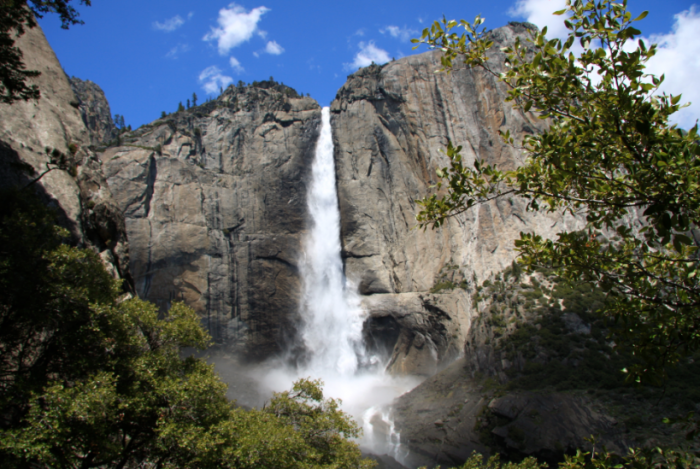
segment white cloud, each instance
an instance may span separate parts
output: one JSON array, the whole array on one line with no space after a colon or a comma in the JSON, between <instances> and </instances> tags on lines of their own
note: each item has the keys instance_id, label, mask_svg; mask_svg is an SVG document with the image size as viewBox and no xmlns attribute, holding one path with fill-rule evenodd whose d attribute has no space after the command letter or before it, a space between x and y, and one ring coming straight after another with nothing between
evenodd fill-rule
<instances>
[{"instance_id":1,"label":"white cloud","mask_svg":"<svg viewBox=\"0 0 700 469\"><path fill-rule=\"evenodd\" d=\"M162 22L162 23L157 21L153 23L153 28L160 31L171 32L177 29L186 22L178 15L173 17Z\"/></svg>"},{"instance_id":2,"label":"white cloud","mask_svg":"<svg viewBox=\"0 0 700 469\"><path fill-rule=\"evenodd\" d=\"M244 69L238 60L234 57L230 57L229 61L230 65L235 72L241 74L244 70Z\"/></svg>"},{"instance_id":3,"label":"white cloud","mask_svg":"<svg viewBox=\"0 0 700 469\"><path fill-rule=\"evenodd\" d=\"M410 29L406 27L402 28L393 25L389 25L384 28L379 30L381 34L388 34L395 38L402 40L400 41L408 42L412 37L416 37L418 35L418 31Z\"/></svg>"},{"instance_id":4,"label":"white cloud","mask_svg":"<svg viewBox=\"0 0 700 469\"><path fill-rule=\"evenodd\" d=\"M210 66L201 72L198 78L203 90L208 94L215 94L219 92L220 88L225 88L234 81L231 77L223 75L220 69L215 66Z\"/></svg>"},{"instance_id":5,"label":"white cloud","mask_svg":"<svg viewBox=\"0 0 700 469\"><path fill-rule=\"evenodd\" d=\"M263 6L255 8L248 12L242 6L232 3L226 8L222 8L219 12L218 23L219 27L212 27L211 32L205 35L203 39L206 41L217 41L219 53L223 55L227 54L231 49L249 40L258 31L257 26L263 14L271 10Z\"/></svg>"},{"instance_id":6,"label":"white cloud","mask_svg":"<svg viewBox=\"0 0 700 469\"><path fill-rule=\"evenodd\" d=\"M269 41L266 46L265 48L265 52L272 55L279 55L283 53L285 49L280 46L276 41Z\"/></svg>"},{"instance_id":7,"label":"white cloud","mask_svg":"<svg viewBox=\"0 0 700 469\"><path fill-rule=\"evenodd\" d=\"M564 24L565 16L557 16L552 14L556 11L561 10L566 8L566 0L517 0L514 6L507 12L514 17L523 17L527 21L536 25L541 29L547 26L547 37L552 38L563 38L567 36L568 32Z\"/></svg>"},{"instance_id":8,"label":"white cloud","mask_svg":"<svg viewBox=\"0 0 700 469\"><path fill-rule=\"evenodd\" d=\"M352 63L348 64L344 64L345 70L352 70L370 65L371 63L382 64L389 62L390 58L386 51L375 46L374 41L367 42L369 43L361 42L358 45L360 50L356 55Z\"/></svg>"},{"instance_id":9,"label":"white cloud","mask_svg":"<svg viewBox=\"0 0 700 469\"><path fill-rule=\"evenodd\" d=\"M657 54L647 62L647 72L659 76L665 73L665 79L661 87L661 91L675 95L682 94L681 103L693 102L691 106L683 109L674 115L672 120L682 128L688 129L694 125L696 120L700 119L700 89L697 82L700 75L700 13L694 6L689 9L674 15L675 21L671 32L667 34L655 35L645 39L647 46L651 43L658 43Z\"/></svg>"},{"instance_id":10,"label":"white cloud","mask_svg":"<svg viewBox=\"0 0 700 469\"><path fill-rule=\"evenodd\" d=\"M166 54L166 58L175 59L177 59L181 53L184 53L190 50L192 48L187 44L178 44L178 45L174 47Z\"/></svg>"}]
</instances>

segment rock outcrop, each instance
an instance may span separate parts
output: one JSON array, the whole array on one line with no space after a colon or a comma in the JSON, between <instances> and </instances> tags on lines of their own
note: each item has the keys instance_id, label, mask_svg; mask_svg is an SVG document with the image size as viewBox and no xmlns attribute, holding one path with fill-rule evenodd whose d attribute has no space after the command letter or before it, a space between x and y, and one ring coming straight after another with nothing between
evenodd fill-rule
<instances>
[{"instance_id":1,"label":"rock outcrop","mask_svg":"<svg viewBox=\"0 0 700 469\"><path fill-rule=\"evenodd\" d=\"M469 165L477 158L507 169L523 163L524 156L517 150L502 143L498 130L509 130L517 140L547 124L531 113L524 114L505 103L506 89L495 77L479 69L468 69L458 66L451 74L435 73L440 67L440 50L395 60L383 66L371 65L350 76L332 104L342 243L347 275L359 285L360 293L373 296L390 295L376 304L395 302L394 310L403 309L402 295L427 292L435 287L447 266L460 268L464 289L474 289L474 278L483 278L506 267L515 256L513 242L522 232L535 231L549 237L575 221L555 215L527 212L524 200L502 198L464 213L447 221L439 230L417 230L415 216L419 209L414 201L435 192L431 187L437 181L436 170L448 166L448 159L441 151L450 142L463 147L462 156ZM446 336L434 329L428 337L432 343L448 340L444 350L462 346L473 312L460 289L442 289L441 296L455 295L452 308L445 309L440 323L458 333ZM513 41L515 36L526 34L527 25L515 23L493 31L493 67L504 61L500 47ZM414 337L422 344L423 331L407 331L402 337ZM439 346L437 360L439 364L452 359L451 354L441 355ZM414 372L418 369L398 367L395 371ZM426 356L418 361L426 364L431 359ZM428 309L418 315L430 316ZM431 346L424 353L434 353Z\"/></svg>"},{"instance_id":2,"label":"rock outcrop","mask_svg":"<svg viewBox=\"0 0 700 469\"><path fill-rule=\"evenodd\" d=\"M182 300L199 312L216 342L229 352L240 352L252 359L263 359L285 348L285 343L293 339L298 317L298 298L301 289L297 266L306 222L306 186L319 130L321 109L311 98L300 98L289 88L268 81L248 87L230 87L217 99L156 121L133 132L122 135L122 146L107 149L101 156L109 183L125 216L132 253L132 268L139 296L167 308L172 301Z\"/></svg>"},{"instance_id":3,"label":"rock outcrop","mask_svg":"<svg viewBox=\"0 0 700 469\"><path fill-rule=\"evenodd\" d=\"M583 393L537 392L513 392L499 396L482 383L472 378L462 358L398 399L393 407L395 425L401 436L401 443L408 452L404 464L413 467L422 466L433 467L440 465L451 467L461 465L474 451L488 455L497 452L509 458L519 459L525 456L533 456L554 466L566 455L583 448L591 450L591 443L585 440L592 435L596 436L598 443L619 454L624 454L629 445L625 438L626 428L610 415L606 405L594 398Z\"/></svg>"},{"instance_id":4,"label":"rock outcrop","mask_svg":"<svg viewBox=\"0 0 700 469\"><path fill-rule=\"evenodd\" d=\"M36 26L18 38L17 44L23 52L27 69L40 71L42 75L30 80L41 90L41 98L36 101L19 102L10 105L0 103L0 187L23 187L50 168L58 168L54 163L61 160L60 168L49 171L35 185L35 189L46 202L57 209L60 223L70 231L74 245L88 246L96 250L114 276L126 280L124 286L127 291L133 291L129 273L129 254L123 217L102 174L100 161L89 148L90 136L78 109L78 101L63 70L40 27ZM32 166L33 174L17 170L22 165Z\"/></svg>"},{"instance_id":5,"label":"rock outcrop","mask_svg":"<svg viewBox=\"0 0 700 469\"><path fill-rule=\"evenodd\" d=\"M102 89L96 84L89 80L84 81L76 77L69 78L70 85L77 99L78 109L83 121L89 132L90 140L91 144L97 146L108 143L118 137L118 130L113 121L109 104Z\"/></svg>"}]
</instances>

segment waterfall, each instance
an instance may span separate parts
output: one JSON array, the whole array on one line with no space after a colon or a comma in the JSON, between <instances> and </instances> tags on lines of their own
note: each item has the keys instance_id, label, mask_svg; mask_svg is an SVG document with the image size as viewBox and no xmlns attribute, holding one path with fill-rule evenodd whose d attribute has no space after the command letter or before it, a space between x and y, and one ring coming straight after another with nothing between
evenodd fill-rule
<instances>
[{"instance_id":1,"label":"waterfall","mask_svg":"<svg viewBox=\"0 0 700 469\"><path fill-rule=\"evenodd\" d=\"M341 256L339 211L329 107L323 107L322 112L322 124L311 173L311 180L307 196L309 215L309 230L304 243L304 253L299 263L303 287L300 305L300 334L305 350L305 360L294 369L279 365L267 370L261 381L271 390L289 389L293 381L302 377L321 378L324 383L324 396L342 399L342 409L349 414L363 427L364 436L360 441L361 446L378 454L389 454L401 461L405 451L400 446L400 437L394 429L389 407L394 398L416 386L421 381L414 377L393 377L384 373L384 365L375 357L369 356L363 342L362 327L366 314L360 305L360 297L354 284L346 279Z\"/></svg>"},{"instance_id":2,"label":"waterfall","mask_svg":"<svg viewBox=\"0 0 700 469\"><path fill-rule=\"evenodd\" d=\"M360 361L366 355L362 337L362 325L364 318L356 288L345 278L341 256L340 233L340 217L338 204L329 107L322 110L322 124L312 169L312 175L307 200L310 217L310 230L305 243L301 269L303 288L301 311L303 322L302 337L310 359L305 367L317 374L348 376L357 373Z\"/></svg>"}]
</instances>

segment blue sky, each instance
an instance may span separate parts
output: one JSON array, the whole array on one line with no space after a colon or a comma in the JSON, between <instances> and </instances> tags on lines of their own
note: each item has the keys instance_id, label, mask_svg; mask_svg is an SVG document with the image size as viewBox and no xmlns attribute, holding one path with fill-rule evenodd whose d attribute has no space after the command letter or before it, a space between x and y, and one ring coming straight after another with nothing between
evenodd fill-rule
<instances>
[{"instance_id":1,"label":"blue sky","mask_svg":"<svg viewBox=\"0 0 700 469\"><path fill-rule=\"evenodd\" d=\"M218 94L219 87L242 80L247 83L272 77L319 101L324 106L331 102L349 74L372 61L382 62L420 52L423 48L413 52L409 39L420 35L421 30L444 15L451 19L473 19L478 13L486 18L486 27L496 28L510 21L530 20L539 26L547 24L554 35L564 33L550 12L560 9L565 0L495 0L476 2L455 1L357 0L343 2L274 0L237 1L131 0L93 0L92 7L77 7L85 24L62 30L55 15L45 17L40 23L67 74L97 83L105 92L113 113L124 115L127 124L137 127L158 118L162 111L172 112L196 92L201 103L209 93ZM667 73L667 91L684 94L684 99L700 103L700 5L688 0L629 0L629 9L635 14L649 9L650 15L639 24L644 36L661 45L660 54L650 66L652 73ZM700 116L700 106L692 106L677 121L687 128Z\"/></svg>"}]
</instances>

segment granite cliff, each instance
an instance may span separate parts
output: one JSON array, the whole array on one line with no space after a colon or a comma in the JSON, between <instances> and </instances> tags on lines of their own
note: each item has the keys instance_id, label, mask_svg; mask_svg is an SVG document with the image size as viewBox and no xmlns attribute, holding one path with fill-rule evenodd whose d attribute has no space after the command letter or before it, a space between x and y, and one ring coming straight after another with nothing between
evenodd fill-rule
<instances>
[{"instance_id":1,"label":"granite cliff","mask_svg":"<svg viewBox=\"0 0 700 469\"><path fill-rule=\"evenodd\" d=\"M101 88L96 84L88 79L84 81L76 77L69 78L70 85L77 99L78 107L81 117L89 132L90 138L90 143L95 146L100 146L108 143L118 137L118 130L113 121L109 104Z\"/></svg>"},{"instance_id":2,"label":"granite cliff","mask_svg":"<svg viewBox=\"0 0 700 469\"><path fill-rule=\"evenodd\" d=\"M523 155L502 144L497 131L508 129L517 137L536 131L544 124L533 115L520 113L504 103L505 89L492 77L479 71L459 68L450 75L433 73L439 66L439 52L429 52L379 66L373 65L351 75L331 105L343 252L347 277L356 283L369 315L364 335L372 347L388 356L391 373L431 375L460 355L473 316L469 291L475 280L503 268L513 260L513 241L521 231L534 230L551 235L572 221L526 212L522 200L502 200L455 218L436 231L415 229L416 198L430 194L436 170L448 164L441 151L449 140L464 147L464 155L470 162L478 157L505 167L518 165ZM121 145L106 149L100 157L108 182L125 217L131 248L131 266L139 295L165 307L174 299L183 299L201 314L216 342L225 350L244 354L248 358L265 359L293 345L298 312L300 241L306 230L306 182L319 127L320 109L315 100L300 97L291 89L273 82L260 82L247 86L231 86L213 101L168 116L121 136ZM505 43L526 32L526 26L514 24L493 32L497 43ZM82 113L87 122L107 122L90 109L106 107L91 105ZM100 99L85 97L81 103L96 103Z\"/></svg>"},{"instance_id":3,"label":"granite cliff","mask_svg":"<svg viewBox=\"0 0 700 469\"><path fill-rule=\"evenodd\" d=\"M414 200L430 194L437 179L435 170L448 166L448 159L441 151L450 142L463 147L462 155L469 163L478 158L506 169L522 163L524 156L517 150L503 143L497 131L508 130L518 139L547 125L531 113L524 114L505 102L506 88L495 77L481 70L458 67L451 73L435 73L440 67L440 51L432 51L391 62L383 66L371 65L350 76L332 104L339 197L342 223L341 233L347 276L357 282L371 316L367 326L368 332L396 344L389 368L392 372L431 374L442 365L453 360L461 349L470 326L473 312L468 291L473 289L477 280L504 269L514 258L513 242L521 231L537 231L547 237L575 224L576 220L526 211L524 201L517 199L501 199L454 217L438 230L416 230L415 214L419 211ZM527 33L528 24L514 23L493 31L493 66L503 63L500 47Z\"/></svg>"},{"instance_id":4,"label":"granite cliff","mask_svg":"<svg viewBox=\"0 0 700 469\"><path fill-rule=\"evenodd\" d=\"M102 174L100 160L90 148L91 134L84 122L78 109L80 105L69 81L41 29L37 27L28 30L17 41L28 69L41 71L41 75L31 80L41 90L41 97L38 101L18 102L12 105L0 104L0 188L21 188L51 168L34 187L44 202L56 208L60 223L71 232L73 245L95 249L114 276L125 280L124 287L127 292L134 292L129 271L129 252L123 214L113 199L112 193ZM32 174L18 169L26 164L33 169Z\"/></svg>"},{"instance_id":5,"label":"granite cliff","mask_svg":"<svg viewBox=\"0 0 700 469\"><path fill-rule=\"evenodd\" d=\"M5 158L20 158L41 172L54 154L69 155L70 169L52 171L42 179L42 188L61 209L77 243L93 245L120 276L133 272L137 294L165 308L177 298L196 308L220 348L254 359L264 359L294 347L300 282L297 266L307 222L306 184L320 123L320 106L283 85L265 81L246 86L231 86L213 101L165 117L117 138L105 94L92 82L66 77L38 27L20 39L28 48L28 66L41 70L42 101L4 107ZM430 375L461 355L474 312L470 296L477 280L510 264L513 257L512 241L520 231L535 230L550 235L572 221L528 213L520 200L499 201L464 214L435 231L415 230L416 199L430 193L437 169L448 164L440 150L450 141L463 146L468 161L478 157L506 167L519 164L523 155L502 144L497 131L508 128L516 137L535 131L544 123L503 103L505 90L491 75L458 67L452 74L436 74L440 53L431 52L356 71L342 88L331 105L343 252L347 276L357 284L369 315L364 332L368 345L387 356L390 373ZM526 32L526 25L514 24L493 32L496 43L505 43ZM21 177L4 171L6 182Z\"/></svg>"},{"instance_id":6,"label":"granite cliff","mask_svg":"<svg viewBox=\"0 0 700 469\"><path fill-rule=\"evenodd\" d=\"M270 81L246 87L230 87L217 99L158 120L121 137L121 144L100 154L106 177L124 214L131 247L131 266L139 296L165 308L174 300L183 300L199 312L215 341L226 351L240 353L251 359L264 359L282 351L293 341L298 315L299 276L297 266L301 251L301 239L305 230L307 176L313 156L319 128L321 111L315 100L300 97L290 88Z\"/></svg>"}]
</instances>

